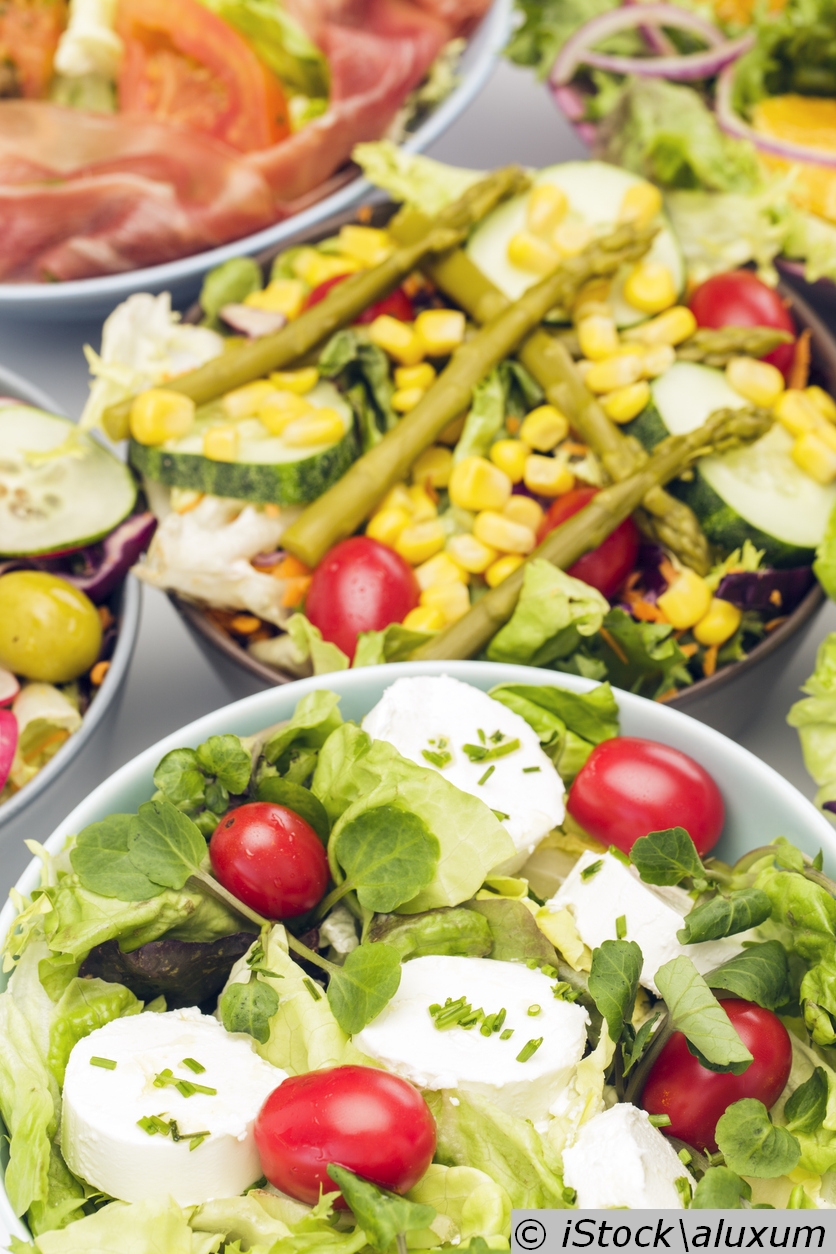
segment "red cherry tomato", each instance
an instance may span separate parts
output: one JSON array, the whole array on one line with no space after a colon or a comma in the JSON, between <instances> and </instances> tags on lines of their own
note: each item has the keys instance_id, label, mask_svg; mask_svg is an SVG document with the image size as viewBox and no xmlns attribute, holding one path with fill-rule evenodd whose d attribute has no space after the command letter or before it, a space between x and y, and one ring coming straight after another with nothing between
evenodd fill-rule
<instances>
[{"instance_id":1,"label":"red cherry tomato","mask_svg":"<svg viewBox=\"0 0 836 1254\"><path fill-rule=\"evenodd\" d=\"M322 843L308 823L293 811L279 804L259 802L243 805L231 811L221 820L210 839L209 851L212 867L220 883L248 906L270 919L296 917L313 908L324 896L329 876L328 863Z\"/></svg>"},{"instance_id":2,"label":"red cherry tomato","mask_svg":"<svg viewBox=\"0 0 836 1254\"><path fill-rule=\"evenodd\" d=\"M754 1060L741 1075L714 1072L704 1067L691 1053L682 1032L675 1032L663 1047L653 1065L643 1091L641 1104L650 1114L668 1114L672 1123L661 1129L664 1133L684 1140L699 1150L716 1151L715 1131L717 1122L729 1105L745 1098L759 1099L768 1109L775 1103L787 1083L792 1063L792 1048L787 1030L774 1013L745 1000L723 999L722 1006Z\"/></svg>"},{"instance_id":3,"label":"red cherry tomato","mask_svg":"<svg viewBox=\"0 0 836 1254\"><path fill-rule=\"evenodd\" d=\"M696 288L690 299L689 305L700 327L719 328L726 326L766 326L788 331L795 337L796 329L792 317L778 293L766 285L752 271L740 270L713 276ZM794 360L794 343L780 346L764 359L774 365L787 376Z\"/></svg>"},{"instance_id":4,"label":"red cherry tomato","mask_svg":"<svg viewBox=\"0 0 836 1254\"><path fill-rule=\"evenodd\" d=\"M315 1204L321 1192L333 1191L336 1186L326 1172L329 1162L341 1165L379 1186L401 1194L411 1189L425 1173L437 1146L435 1123L424 1100L411 1083L380 1069L357 1066L344 1066L290 1077L269 1095L256 1119L254 1133L264 1175L276 1187L307 1204Z\"/></svg>"},{"instance_id":5,"label":"red cherry tomato","mask_svg":"<svg viewBox=\"0 0 836 1254\"><path fill-rule=\"evenodd\" d=\"M369 537L355 536L338 543L316 567L306 598L305 612L310 622L320 630L324 639L335 644L353 660L358 633L382 629L394 622L399 622L419 603L420 589L411 567L392 549Z\"/></svg>"},{"instance_id":6,"label":"red cherry tomato","mask_svg":"<svg viewBox=\"0 0 836 1254\"><path fill-rule=\"evenodd\" d=\"M600 591L608 600L613 597L624 580L634 567L638 556L640 541L640 535L632 518L626 518L597 549L585 554L567 570L568 574L581 580ZM573 489L555 500L548 509L537 533L538 544L554 529L584 508L597 493L598 489L591 487Z\"/></svg>"},{"instance_id":7,"label":"red cherry tomato","mask_svg":"<svg viewBox=\"0 0 836 1254\"><path fill-rule=\"evenodd\" d=\"M411 301L402 288L397 288L390 295L368 307L354 320L358 325L372 322L377 316L388 315L402 321L412 321L415 315ZM333 277L314 288L308 295L304 304L304 309L309 309L321 302L331 289L350 276L346 274Z\"/></svg>"},{"instance_id":8,"label":"red cherry tomato","mask_svg":"<svg viewBox=\"0 0 836 1254\"><path fill-rule=\"evenodd\" d=\"M574 819L591 835L606 845L613 845L628 854L635 841L651 832L679 826L688 831L700 855L707 853L719 839L724 824L724 805L719 789L709 774L693 759L676 749L658 742L634 737L620 736L597 745L576 777L569 791L567 807Z\"/></svg>"}]
</instances>

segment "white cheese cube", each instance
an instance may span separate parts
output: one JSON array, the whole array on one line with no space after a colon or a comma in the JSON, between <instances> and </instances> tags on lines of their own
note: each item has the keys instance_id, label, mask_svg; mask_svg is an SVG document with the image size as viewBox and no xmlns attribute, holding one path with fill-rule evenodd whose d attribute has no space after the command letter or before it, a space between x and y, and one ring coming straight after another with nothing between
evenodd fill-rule
<instances>
[{"instance_id":1,"label":"white cheese cube","mask_svg":"<svg viewBox=\"0 0 836 1254\"><path fill-rule=\"evenodd\" d=\"M470 957L427 956L405 962L399 989L386 1008L353 1039L361 1051L420 1088L432 1090L451 1089L479 1093L507 1112L539 1123L547 1118L549 1107L571 1079L586 1047L587 1012L579 1005L556 999L551 991L554 980L521 964ZM486 1016L506 1010L502 1030L513 1029L513 1035L502 1041L500 1031L485 1037L478 1026L438 1029L429 1008L463 996L473 1009L482 1009ZM516 1060L528 1041L542 1037L542 1043L524 1063ZM541 1007L537 1014L528 1014L535 1005Z\"/></svg>"},{"instance_id":2,"label":"white cheese cube","mask_svg":"<svg viewBox=\"0 0 836 1254\"><path fill-rule=\"evenodd\" d=\"M492 809L508 816L502 822L517 848L517 855L494 869L499 874L515 874L547 833L564 820L564 786L552 763L542 749L537 734L522 717L478 689L445 675L397 679L363 720L362 727L371 737L391 743L401 755L422 766L437 769L456 787L483 800ZM462 746L481 744L480 730L489 751L497 746L489 737L501 732L506 741L519 740L520 748L505 756L472 762ZM439 769L424 753L438 753L441 742L451 761Z\"/></svg>"},{"instance_id":3,"label":"white cheese cube","mask_svg":"<svg viewBox=\"0 0 836 1254\"><path fill-rule=\"evenodd\" d=\"M577 1191L578 1209L628 1208L633 1209L683 1209L683 1200L674 1183L680 1178L690 1179L688 1172L663 1134L651 1125L647 1113L628 1103L621 1103L599 1114L581 1126L575 1143L563 1151L564 1183Z\"/></svg>"},{"instance_id":4,"label":"white cheese cube","mask_svg":"<svg viewBox=\"0 0 836 1254\"><path fill-rule=\"evenodd\" d=\"M70 1169L95 1188L127 1203L170 1196L182 1207L239 1194L262 1175L253 1134L254 1121L265 1099L287 1076L255 1053L249 1036L228 1033L216 1019L192 1007L165 1013L144 1013L111 1021L76 1043L70 1055L64 1083L61 1150ZM168 1068L176 1079L188 1080L218 1091L184 1096L174 1086L156 1087L153 1079ZM170 1135L149 1135L137 1122L148 1116L159 1116L166 1122L174 1120L183 1139L175 1142ZM207 1138L191 1150L189 1136L208 1131ZM197 1074L182 1062L189 1057L206 1069ZM112 1070L90 1062L94 1057L117 1063Z\"/></svg>"},{"instance_id":5,"label":"white cheese cube","mask_svg":"<svg viewBox=\"0 0 836 1254\"><path fill-rule=\"evenodd\" d=\"M573 914L580 938L592 950L605 940L617 938L616 920L623 915L626 925L625 939L634 941L641 947L643 958L641 981L643 986L658 994L654 978L659 968L675 957L685 955L691 959L699 972L703 975L743 951L738 937L686 945L679 943L676 934L694 903L686 891L677 887L654 886L642 882L635 867L625 865L612 854L587 851L579 859L557 892L546 904L546 908L554 912L567 907ZM601 868L585 879L582 873L600 860Z\"/></svg>"}]
</instances>

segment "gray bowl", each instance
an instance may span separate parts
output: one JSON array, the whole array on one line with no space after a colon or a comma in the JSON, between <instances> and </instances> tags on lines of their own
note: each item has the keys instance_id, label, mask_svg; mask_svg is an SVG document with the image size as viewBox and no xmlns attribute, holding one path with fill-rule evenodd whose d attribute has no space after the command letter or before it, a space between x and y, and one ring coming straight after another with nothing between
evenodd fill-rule
<instances>
[{"instance_id":1,"label":"gray bowl","mask_svg":"<svg viewBox=\"0 0 836 1254\"><path fill-rule=\"evenodd\" d=\"M139 627L141 600L140 584L131 576L123 585L116 598L114 610L119 625L117 640L107 674L78 731L72 735L39 774L0 808L0 833L3 842L2 865L7 878L12 878L10 871L22 868L26 859L20 848L23 838L42 840L52 829L57 818L84 797L99 781L104 773L99 766L117 715ZM0 367L0 395L15 397L26 403L58 414L62 412L56 402L40 389L9 370ZM60 776L63 782L60 791L53 788Z\"/></svg>"}]
</instances>

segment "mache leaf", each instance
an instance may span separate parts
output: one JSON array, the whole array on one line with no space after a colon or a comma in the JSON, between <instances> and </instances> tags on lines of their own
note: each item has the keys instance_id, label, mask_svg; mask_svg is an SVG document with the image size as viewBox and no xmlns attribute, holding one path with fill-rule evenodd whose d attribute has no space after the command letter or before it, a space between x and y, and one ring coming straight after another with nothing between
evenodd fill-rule
<instances>
[{"instance_id":1,"label":"mache leaf","mask_svg":"<svg viewBox=\"0 0 836 1254\"><path fill-rule=\"evenodd\" d=\"M827 1075L822 1067L816 1067L810 1077L793 1092L785 1104L784 1113L787 1129L792 1133L813 1134L820 1128L827 1112L828 1092Z\"/></svg>"},{"instance_id":2,"label":"mache leaf","mask_svg":"<svg viewBox=\"0 0 836 1254\"><path fill-rule=\"evenodd\" d=\"M712 989L724 989L746 1000L753 1001L767 1009L774 1010L789 1003L791 995L789 966L786 952L780 941L772 940L747 947L742 953L730 959L707 976L707 982Z\"/></svg>"},{"instance_id":3,"label":"mache leaf","mask_svg":"<svg viewBox=\"0 0 836 1254\"><path fill-rule=\"evenodd\" d=\"M348 954L343 965L334 969L331 973L328 988L328 1000L338 1024L348 1036L356 1034L382 1011L399 987L401 975L400 956L398 951L385 943L362 944Z\"/></svg>"},{"instance_id":4,"label":"mache leaf","mask_svg":"<svg viewBox=\"0 0 836 1254\"><path fill-rule=\"evenodd\" d=\"M196 825L166 798L150 801L140 806L128 836L128 850L131 861L137 869L155 883L177 890L182 889L190 876L197 871L206 855L206 842Z\"/></svg>"},{"instance_id":5,"label":"mache leaf","mask_svg":"<svg viewBox=\"0 0 836 1254\"><path fill-rule=\"evenodd\" d=\"M788 1174L797 1164L801 1153L798 1141L787 1129L773 1125L764 1103L752 1098L745 1098L730 1105L718 1121L715 1134L718 1147L724 1156L728 1167L740 1175L769 1179Z\"/></svg>"},{"instance_id":6,"label":"mache leaf","mask_svg":"<svg viewBox=\"0 0 836 1254\"><path fill-rule=\"evenodd\" d=\"M412 899L431 882L439 859L440 847L438 840L418 815L393 805L385 805L363 811L345 823L338 822L332 835L330 852L345 874L347 881L356 892L361 905L376 912L387 912Z\"/></svg>"},{"instance_id":7,"label":"mache leaf","mask_svg":"<svg viewBox=\"0 0 836 1254\"><path fill-rule=\"evenodd\" d=\"M402 959L432 955L485 957L491 953L493 939L488 920L479 912L463 907L446 907L407 916L393 914L377 915L368 932L369 942L384 942L398 951Z\"/></svg>"},{"instance_id":8,"label":"mache leaf","mask_svg":"<svg viewBox=\"0 0 836 1254\"><path fill-rule=\"evenodd\" d=\"M114 814L101 821L89 825L78 835L75 847L70 851L70 862L83 887L102 896L127 901L144 901L159 895L163 888L138 869L129 856L128 847L129 834L136 817L126 814Z\"/></svg>"},{"instance_id":9,"label":"mache leaf","mask_svg":"<svg viewBox=\"0 0 836 1254\"><path fill-rule=\"evenodd\" d=\"M728 897L717 896L706 902L693 908L685 918L683 928L677 932L677 938L683 944L693 944L723 938L758 926L769 918L772 909L770 900L766 893L756 888L745 888L731 892Z\"/></svg>"},{"instance_id":10,"label":"mache leaf","mask_svg":"<svg viewBox=\"0 0 836 1254\"><path fill-rule=\"evenodd\" d=\"M661 831L652 832L636 841L630 853L631 860L644 882L656 885L672 886L689 877L700 878L704 876L704 870L697 850L687 831L679 826Z\"/></svg>"},{"instance_id":11,"label":"mache leaf","mask_svg":"<svg viewBox=\"0 0 836 1254\"><path fill-rule=\"evenodd\" d=\"M273 987L253 976L247 983L236 982L229 984L218 1001L223 1024L227 1031L247 1033L261 1044L265 1044L269 1038L269 1020L279 1009L279 995Z\"/></svg>"},{"instance_id":12,"label":"mache leaf","mask_svg":"<svg viewBox=\"0 0 836 1254\"><path fill-rule=\"evenodd\" d=\"M626 1023L630 1020L635 1002L643 960L641 950L637 942L622 940L608 940L593 951L591 968L588 980L589 990L600 1012L606 1021L609 1034L613 1042L618 1040Z\"/></svg>"},{"instance_id":13,"label":"mache leaf","mask_svg":"<svg viewBox=\"0 0 836 1254\"><path fill-rule=\"evenodd\" d=\"M421 1203L414 1203L403 1197L383 1189L339 1165L331 1163L327 1168L328 1174L337 1185L372 1247L381 1252L388 1250L397 1237L410 1231L428 1228L435 1218L437 1213L434 1207Z\"/></svg>"},{"instance_id":14,"label":"mache leaf","mask_svg":"<svg viewBox=\"0 0 836 1254\"><path fill-rule=\"evenodd\" d=\"M154 772L155 787L180 809L189 810L197 809L203 804L204 798L205 779L197 753L189 748L173 749L161 759Z\"/></svg>"},{"instance_id":15,"label":"mache leaf","mask_svg":"<svg viewBox=\"0 0 836 1254\"><path fill-rule=\"evenodd\" d=\"M243 746L239 737L232 734L214 735L205 742L198 746L196 753L201 766L207 773L216 777L230 794L239 795L245 791L250 778L252 763L251 755Z\"/></svg>"},{"instance_id":16,"label":"mache leaf","mask_svg":"<svg viewBox=\"0 0 836 1254\"><path fill-rule=\"evenodd\" d=\"M708 1169L697 1185L691 1203L691 1209L742 1209L742 1200L751 1200L751 1187L735 1172L724 1166L716 1166Z\"/></svg>"},{"instance_id":17,"label":"mache leaf","mask_svg":"<svg viewBox=\"0 0 836 1254\"><path fill-rule=\"evenodd\" d=\"M729 1070L735 1074L742 1074L754 1059L746 1047L717 999L690 959L684 955L673 959L658 969L655 979L657 986L667 1005L672 1026L683 1033L691 1045L695 1047L713 1069Z\"/></svg>"},{"instance_id":18,"label":"mache leaf","mask_svg":"<svg viewBox=\"0 0 836 1254\"><path fill-rule=\"evenodd\" d=\"M524 962L534 961L541 965L548 964L557 967L557 957L554 947L538 926L531 912L522 901L507 898L485 899L476 898L467 903L467 908L484 916L489 926L493 941L489 956L494 960Z\"/></svg>"},{"instance_id":19,"label":"mache leaf","mask_svg":"<svg viewBox=\"0 0 836 1254\"><path fill-rule=\"evenodd\" d=\"M323 843L327 845L330 829L330 821L324 807L317 797L307 787L280 776L265 776L257 787L257 800L281 805L293 811L309 824Z\"/></svg>"}]
</instances>

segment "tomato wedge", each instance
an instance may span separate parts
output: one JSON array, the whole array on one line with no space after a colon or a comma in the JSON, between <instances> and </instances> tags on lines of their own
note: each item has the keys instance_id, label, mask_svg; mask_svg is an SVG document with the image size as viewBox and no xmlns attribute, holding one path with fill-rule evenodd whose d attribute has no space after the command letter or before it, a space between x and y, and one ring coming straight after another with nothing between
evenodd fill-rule
<instances>
[{"instance_id":1,"label":"tomato wedge","mask_svg":"<svg viewBox=\"0 0 836 1254\"><path fill-rule=\"evenodd\" d=\"M356 324L369 324L378 316L387 315L406 322L414 320L415 313L412 303L401 286L388 296L370 306L355 319ZM310 292L306 299L304 308L309 309L320 303L331 290L346 279L349 275L339 275L325 281Z\"/></svg>"},{"instance_id":2,"label":"tomato wedge","mask_svg":"<svg viewBox=\"0 0 836 1254\"><path fill-rule=\"evenodd\" d=\"M287 106L281 85L237 32L197 0L120 0L116 28L126 47L118 84L120 110L144 113L214 137L243 152L266 148L290 135Z\"/></svg>"},{"instance_id":3,"label":"tomato wedge","mask_svg":"<svg viewBox=\"0 0 836 1254\"><path fill-rule=\"evenodd\" d=\"M611 600L626 577L634 568L638 555L641 537L632 517L628 517L608 536L598 548L585 554L568 569L567 573L595 588ZM582 487L573 489L555 500L548 509L537 533L538 544L552 531L586 506L597 493L598 489L593 487Z\"/></svg>"}]
</instances>

